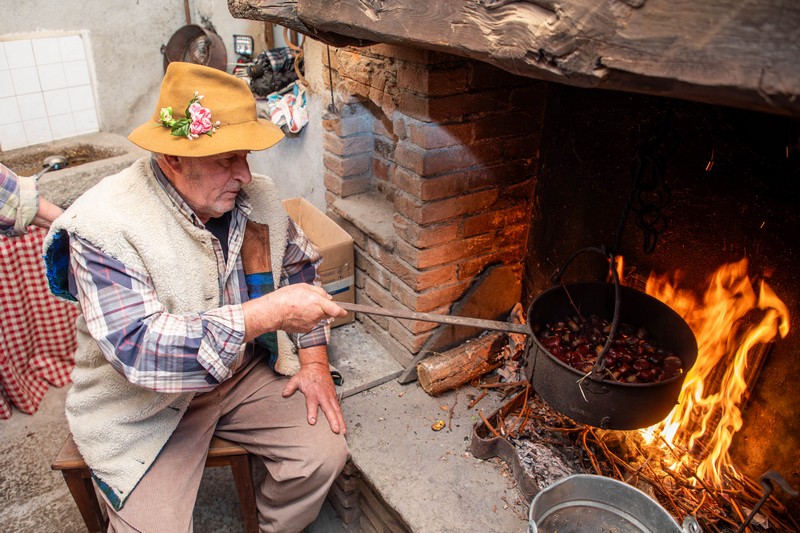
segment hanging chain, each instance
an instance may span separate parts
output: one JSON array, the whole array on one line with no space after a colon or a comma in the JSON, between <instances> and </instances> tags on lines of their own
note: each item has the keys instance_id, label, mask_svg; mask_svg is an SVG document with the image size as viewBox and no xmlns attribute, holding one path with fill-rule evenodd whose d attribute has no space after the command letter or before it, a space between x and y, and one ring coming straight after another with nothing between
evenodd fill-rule
<instances>
[{"instance_id":1,"label":"hanging chain","mask_svg":"<svg viewBox=\"0 0 800 533\"><path fill-rule=\"evenodd\" d=\"M643 232L643 252L647 255L654 253L659 237L668 228L668 220L663 211L671 200L671 192L665 181L665 167L664 158L660 151L671 113L670 109L665 116L656 134L642 146L633 162L632 169L632 189L628 197L617 227L613 252L618 253L625 224L630 212L634 213L636 226Z\"/></svg>"},{"instance_id":2,"label":"hanging chain","mask_svg":"<svg viewBox=\"0 0 800 533\"><path fill-rule=\"evenodd\" d=\"M338 114L335 104L333 84L332 70L333 66L332 67L331 59L330 46L326 45L327 50L328 62L329 85L330 91L330 103L328 107L328 111L333 114Z\"/></svg>"}]
</instances>

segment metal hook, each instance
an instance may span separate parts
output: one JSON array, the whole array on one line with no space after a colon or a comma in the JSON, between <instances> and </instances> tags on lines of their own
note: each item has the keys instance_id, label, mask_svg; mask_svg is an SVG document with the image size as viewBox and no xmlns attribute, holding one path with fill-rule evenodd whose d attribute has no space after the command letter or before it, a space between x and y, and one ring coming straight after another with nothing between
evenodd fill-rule
<instances>
[{"instance_id":1,"label":"metal hook","mask_svg":"<svg viewBox=\"0 0 800 533\"><path fill-rule=\"evenodd\" d=\"M739 528L736 533L742 533L746 528L759 510L770 496L774 489L773 481L779 485L781 489L792 497L798 496L798 492L792 488L782 475L777 472L770 470L763 474L759 479L759 483L764 490L763 496L751 511L746 519Z\"/></svg>"}]
</instances>

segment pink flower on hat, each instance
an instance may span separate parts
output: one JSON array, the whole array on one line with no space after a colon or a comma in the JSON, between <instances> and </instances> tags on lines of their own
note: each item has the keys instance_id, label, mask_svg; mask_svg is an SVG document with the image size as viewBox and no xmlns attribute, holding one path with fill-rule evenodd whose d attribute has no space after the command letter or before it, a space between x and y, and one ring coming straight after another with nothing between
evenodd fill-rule
<instances>
[{"instance_id":1,"label":"pink flower on hat","mask_svg":"<svg viewBox=\"0 0 800 533\"><path fill-rule=\"evenodd\" d=\"M188 138L190 140L195 139L204 134L211 136L220 126L220 121L212 123L210 109L204 107L198 102L204 98L196 90L193 97L189 102L186 109L184 118L176 119L171 115L173 111L171 107L161 108L158 125L170 128L172 135Z\"/></svg>"},{"instance_id":2,"label":"pink flower on hat","mask_svg":"<svg viewBox=\"0 0 800 533\"><path fill-rule=\"evenodd\" d=\"M188 107L192 122L190 126L190 133L194 135L199 135L210 131L213 129L213 125L211 121L211 111L207 108L201 106L199 102L195 102Z\"/></svg>"}]
</instances>

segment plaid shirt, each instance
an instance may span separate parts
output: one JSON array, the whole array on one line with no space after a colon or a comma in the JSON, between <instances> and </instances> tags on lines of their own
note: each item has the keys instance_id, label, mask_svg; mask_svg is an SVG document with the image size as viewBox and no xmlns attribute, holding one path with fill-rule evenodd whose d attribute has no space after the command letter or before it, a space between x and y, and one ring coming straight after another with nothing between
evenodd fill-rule
<instances>
[{"instance_id":1,"label":"plaid shirt","mask_svg":"<svg viewBox=\"0 0 800 533\"><path fill-rule=\"evenodd\" d=\"M243 349L245 330L244 317L241 304L249 299L240 255L247 215L251 207L244 192L240 192L231 219L228 243L228 262L226 266L221 245L215 237L212 241L217 261L222 298L221 307L203 312L181 315L169 313L160 302L147 274L106 255L90 243L74 234L70 235L70 291L80 302L87 326L111 365L131 382L145 388L161 392L209 391L248 363L255 351ZM280 279L279 286L302 282L315 283L321 258L301 230L290 219L287 246L284 257L284 276ZM324 320L312 330L305 334L292 336L298 346L304 348L328 344L330 328ZM154 164L160 183L184 215L200 228L205 227Z\"/></svg>"},{"instance_id":2,"label":"plaid shirt","mask_svg":"<svg viewBox=\"0 0 800 533\"><path fill-rule=\"evenodd\" d=\"M18 177L15 173L0 163L0 235L11 236L18 236L24 234L26 230L15 229L15 225L22 209L24 206L26 211L36 212L37 193L26 195L22 194ZM34 205L23 206L21 202L29 202L32 198Z\"/></svg>"}]
</instances>

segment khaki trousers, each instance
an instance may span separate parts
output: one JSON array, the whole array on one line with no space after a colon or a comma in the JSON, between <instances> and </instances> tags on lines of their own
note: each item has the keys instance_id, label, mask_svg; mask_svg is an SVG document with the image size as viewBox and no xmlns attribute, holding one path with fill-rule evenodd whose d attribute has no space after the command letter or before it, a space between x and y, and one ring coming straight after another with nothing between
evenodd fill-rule
<instances>
[{"instance_id":1,"label":"khaki trousers","mask_svg":"<svg viewBox=\"0 0 800 533\"><path fill-rule=\"evenodd\" d=\"M156 461L128 498L120 511L114 511L109 504L109 532L192 532L192 514L210 440L214 434L239 444L262 460L268 473L256 494L261 532L298 532L316 519L332 483L342 470L348 457L344 436L332 433L324 414L319 410L316 426L310 426L306 419L305 397L299 391L288 398L282 398L281 393L288 379L273 372L263 361L254 362L212 391L197 395Z\"/></svg>"}]
</instances>

